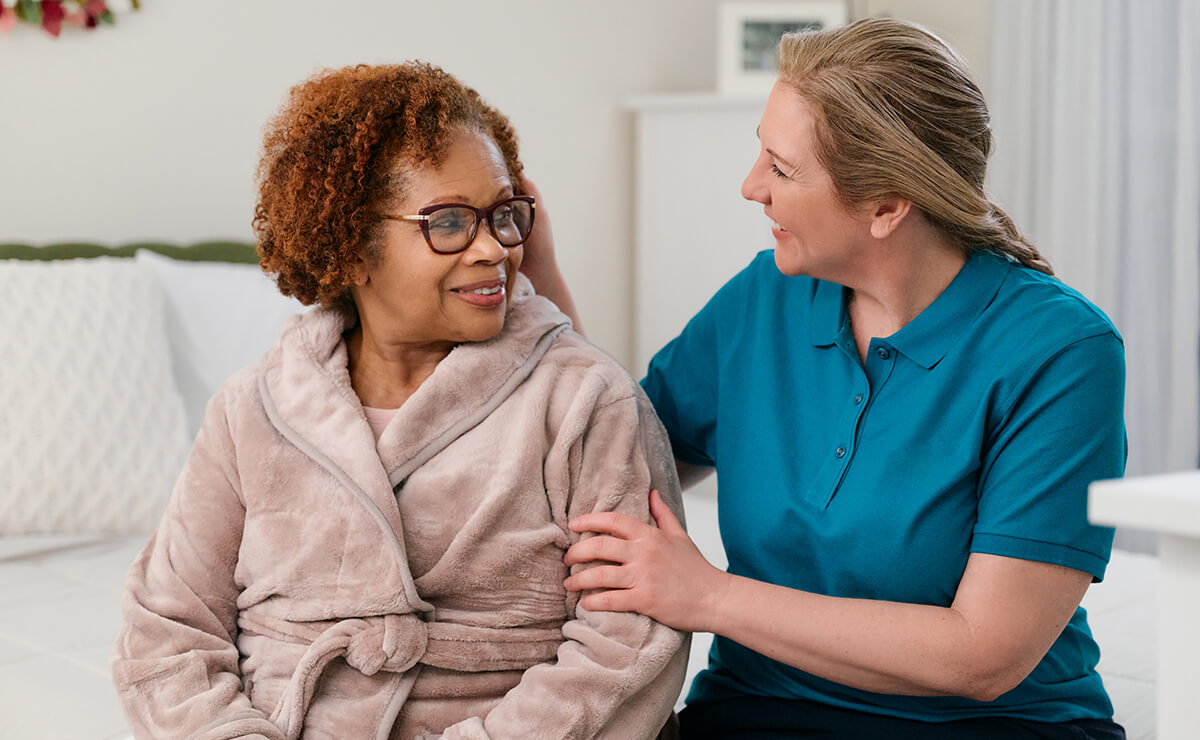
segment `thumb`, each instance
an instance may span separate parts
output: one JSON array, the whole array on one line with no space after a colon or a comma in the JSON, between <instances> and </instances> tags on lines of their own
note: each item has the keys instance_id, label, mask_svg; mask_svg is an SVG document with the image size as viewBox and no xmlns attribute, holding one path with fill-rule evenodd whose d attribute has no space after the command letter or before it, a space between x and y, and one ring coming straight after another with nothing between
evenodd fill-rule
<instances>
[{"instance_id":1,"label":"thumb","mask_svg":"<svg viewBox=\"0 0 1200 740\"><path fill-rule=\"evenodd\" d=\"M684 534L685 530L671 510L664 501L657 490L652 490L650 494L649 507L659 529L668 534Z\"/></svg>"}]
</instances>

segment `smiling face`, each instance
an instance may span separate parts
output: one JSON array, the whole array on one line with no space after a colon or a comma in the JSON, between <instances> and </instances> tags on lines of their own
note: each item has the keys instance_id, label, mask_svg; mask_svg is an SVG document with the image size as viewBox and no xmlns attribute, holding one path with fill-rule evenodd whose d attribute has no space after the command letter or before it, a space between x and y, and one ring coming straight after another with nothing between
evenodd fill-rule
<instances>
[{"instance_id":1,"label":"smiling face","mask_svg":"<svg viewBox=\"0 0 1200 740\"><path fill-rule=\"evenodd\" d=\"M471 246L456 254L437 254L428 246L417 221L388 220L384 224L378 258L364 263L352 292L364 328L390 343L448 349L462 342L484 341L498 335L505 323L505 313L523 253L523 247L501 247L486 224L481 224ZM501 151L487 135L465 128L454 135L440 166L409 169L404 176L405 196L388 205L388 213L413 215L422 207L445 203L461 203L483 208L513 194L513 185Z\"/></svg>"},{"instance_id":2,"label":"smiling face","mask_svg":"<svg viewBox=\"0 0 1200 740\"><path fill-rule=\"evenodd\" d=\"M817 157L813 109L792 87L776 82L765 107L758 131L761 144L760 154L742 185L742 197L762 203L776 240L775 259L779 270L788 275L804 274L837 282L856 261L870 227L868 214L848 211L838 198L832 179Z\"/></svg>"}]
</instances>

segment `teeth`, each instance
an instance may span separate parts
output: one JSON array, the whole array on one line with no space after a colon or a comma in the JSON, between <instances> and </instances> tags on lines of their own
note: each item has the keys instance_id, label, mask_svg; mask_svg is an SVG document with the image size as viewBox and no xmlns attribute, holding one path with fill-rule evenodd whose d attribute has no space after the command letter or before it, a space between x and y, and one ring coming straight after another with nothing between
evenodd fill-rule
<instances>
[{"instance_id":1,"label":"teeth","mask_svg":"<svg viewBox=\"0 0 1200 740\"><path fill-rule=\"evenodd\" d=\"M493 295L499 293L501 290L501 286L495 286L490 288L482 288L470 291L469 293L480 295Z\"/></svg>"},{"instance_id":2,"label":"teeth","mask_svg":"<svg viewBox=\"0 0 1200 740\"><path fill-rule=\"evenodd\" d=\"M782 231L788 231L783 227L777 222L772 222L775 229Z\"/></svg>"}]
</instances>

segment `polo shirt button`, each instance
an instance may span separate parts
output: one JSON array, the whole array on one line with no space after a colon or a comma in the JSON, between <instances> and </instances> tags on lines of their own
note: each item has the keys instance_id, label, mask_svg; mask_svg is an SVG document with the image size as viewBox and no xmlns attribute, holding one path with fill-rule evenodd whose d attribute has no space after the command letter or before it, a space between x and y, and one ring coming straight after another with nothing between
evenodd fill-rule
<instances>
[{"instance_id":1,"label":"polo shirt button","mask_svg":"<svg viewBox=\"0 0 1200 740\"><path fill-rule=\"evenodd\" d=\"M845 456L846 452L846 447L838 447L835 452L836 458L841 458Z\"/></svg>"},{"instance_id":2,"label":"polo shirt button","mask_svg":"<svg viewBox=\"0 0 1200 740\"><path fill-rule=\"evenodd\" d=\"M885 360L889 358L889 351L885 348L881 347L877 349L877 353L880 358Z\"/></svg>"},{"instance_id":3,"label":"polo shirt button","mask_svg":"<svg viewBox=\"0 0 1200 740\"><path fill-rule=\"evenodd\" d=\"M859 393L861 394L856 394L854 398L854 404L856 405L861 404L861 403L863 399L863 394Z\"/></svg>"}]
</instances>

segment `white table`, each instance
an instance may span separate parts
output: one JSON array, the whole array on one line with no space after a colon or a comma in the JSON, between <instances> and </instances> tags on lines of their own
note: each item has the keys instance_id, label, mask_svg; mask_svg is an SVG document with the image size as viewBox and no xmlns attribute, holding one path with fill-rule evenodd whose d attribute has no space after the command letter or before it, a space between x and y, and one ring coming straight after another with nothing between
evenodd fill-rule
<instances>
[{"instance_id":1,"label":"white table","mask_svg":"<svg viewBox=\"0 0 1200 740\"><path fill-rule=\"evenodd\" d=\"M1131 527L1158 532L1160 567L1158 610L1158 729L1161 740L1194 739L1200 731L1200 703L1195 697L1200 687L1200 529L1200 471L1095 482L1089 488L1089 519L1096 524Z\"/></svg>"}]
</instances>

